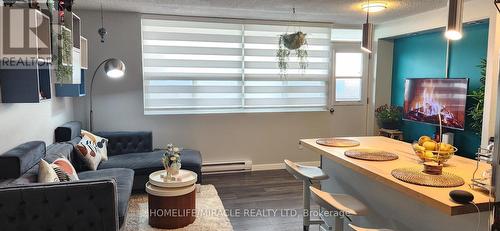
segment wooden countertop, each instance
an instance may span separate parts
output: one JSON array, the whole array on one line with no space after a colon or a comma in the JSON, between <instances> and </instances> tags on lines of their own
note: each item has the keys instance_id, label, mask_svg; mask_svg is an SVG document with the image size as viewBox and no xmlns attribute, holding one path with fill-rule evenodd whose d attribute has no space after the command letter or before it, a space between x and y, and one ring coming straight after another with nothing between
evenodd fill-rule
<instances>
[{"instance_id":1,"label":"wooden countertop","mask_svg":"<svg viewBox=\"0 0 500 231\"><path fill-rule=\"evenodd\" d=\"M321 155L340 164L397 190L443 212L452 216L457 215L477 212L477 209L472 205L461 205L453 202L449 197L449 192L458 189L469 191L474 195L474 201L483 212L489 210L489 196L485 193L478 190L472 190L469 186L476 165L476 161L455 155L446 163L444 170L456 174L464 179L465 185L460 187L448 188L441 188L422 186L406 183L395 178L390 174L393 169L404 167L415 167L421 165L420 159L415 154L412 148L411 144L383 137L378 136L376 137L349 137L359 141L361 145L353 148L375 148L394 153L399 155L399 159L392 161L387 161L381 162L360 160L351 158L344 155L345 151L352 148L345 148L329 147L316 144L316 139L301 139L300 142L304 147L308 148ZM484 170L490 168L490 165L481 163L477 175L480 176Z\"/></svg>"}]
</instances>

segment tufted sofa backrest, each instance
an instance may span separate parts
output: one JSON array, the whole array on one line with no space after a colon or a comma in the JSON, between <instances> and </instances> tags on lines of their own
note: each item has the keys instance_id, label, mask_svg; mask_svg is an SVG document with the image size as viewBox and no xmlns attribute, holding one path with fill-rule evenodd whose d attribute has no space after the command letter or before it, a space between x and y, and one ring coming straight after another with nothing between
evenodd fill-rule
<instances>
[{"instance_id":1,"label":"tufted sofa backrest","mask_svg":"<svg viewBox=\"0 0 500 231\"><path fill-rule=\"evenodd\" d=\"M152 151L152 132L146 131L135 131L131 132L97 132L96 135L103 137L108 139L107 151L109 156L131 153L150 152Z\"/></svg>"},{"instance_id":2,"label":"tufted sofa backrest","mask_svg":"<svg viewBox=\"0 0 500 231\"><path fill-rule=\"evenodd\" d=\"M98 231L118 230L118 213L116 191L116 184L114 180L110 179L106 180L84 180L61 183L43 184L34 184L10 187L0 189L0 222L2 231L15 231L19 230L28 231L48 230L55 231L86 231L93 230Z\"/></svg>"}]
</instances>

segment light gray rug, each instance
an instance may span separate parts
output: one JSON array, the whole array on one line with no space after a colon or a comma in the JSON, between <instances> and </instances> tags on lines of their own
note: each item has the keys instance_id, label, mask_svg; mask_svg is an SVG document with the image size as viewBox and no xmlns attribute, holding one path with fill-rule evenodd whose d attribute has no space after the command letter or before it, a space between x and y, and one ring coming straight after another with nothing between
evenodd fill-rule
<instances>
[{"instance_id":1,"label":"light gray rug","mask_svg":"<svg viewBox=\"0 0 500 231\"><path fill-rule=\"evenodd\" d=\"M186 227L179 229L174 229L177 231L233 231L233 228L226 214L223 212L225 209L219 196L214 186L212 185L202 185L196 195L196 207L198 215L194 223ZM126 225L123 230L126 231L144 231L163 230L150 227L148 223L148 204L147 194L142 194L138 195L133 195L130 200L128 213L126 221Z\"/></svg>"}]
</instances>

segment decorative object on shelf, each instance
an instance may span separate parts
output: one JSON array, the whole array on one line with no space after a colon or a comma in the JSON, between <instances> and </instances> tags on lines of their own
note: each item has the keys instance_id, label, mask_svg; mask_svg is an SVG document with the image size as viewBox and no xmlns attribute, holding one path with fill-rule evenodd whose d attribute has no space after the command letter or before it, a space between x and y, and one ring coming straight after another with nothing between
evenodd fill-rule
<instances>
[{"instance_id":1,"label":"decorative object on shelf","mask_svg":"<svg viewBox=\"0 0 500 231\"><path fill-rule=\"evenodd\" d=\"M404 140L404 136L402 131L389 129L381 128L379 130L379 136L382 136L403 141Z\"/></svg>"},{"instance_id":2,"label":"decorative object on shelf","mask_svg":"<svg viewBox=\"0 0 500 231\"><path fill-rule=\"evenodd\" d=\"M308 53L304 46L307 46L307 34L302 32L299 27L294 33L288 33L288 28L286 33L280 35L278 46L279 46L276 56L278 60L278 66L280 70L281 77L286 76L289 64L288 65L289 58L291 51L295 51L298 61L299 68L303 70L307 69L308 65L307 56L308 58ZM292 10L293 22L297 21L296 20L296 11L295 6Z\"/></svg>"},{"instance_id":3,"label":"decorative object on shelf","mask_svg":"<svg viewBox=\"0 0 500 231\"><path fill-rule=\"evenodd\" d=\"M32 9L40 9L39 2L38 4L38 0L28 0L28 7Z\"/></svg>"},{"instance_id":4,"label":"decorative object on shelf","mask_svg":"<svg viewBox=\"0 0 500 231\"><path fill-rule=\"evenodd\" d=\"M424 172L422 167L415 167L413 168L401 168L395 169L391 171L391 175L397 179L409 183L417 185L435 187L457 187L461 186L465 184L464 180L459 176L445 171L440 174L428 174Z\"/></svg>"},{"instance_id":5,"label":"decorative object on shelf","mask_svg":"<svg viewBox=\"0 0 500 231\"><path fill-rule=\"evenodd\" d=\"M64 5L65 1L63 0L58 0L58 10L59 24L61 24L61 26L64 22L64 16L65 14L64 9Z\"/></svg>"},{"instance_id":6,"label":"decorative object on shelf","mask_svg":"<svg viewBox=\"0 0 500 231\"><path fill-rule=\"evenodd\" d=\"M460 40L462 37L462 29L463 25L462 21L463 17L463 10L464 0L449 0L448 3L448 19L447 28L445 33L445 37L450 40Z\"/></svg>"},{"instance_id":7,"label":"decorative object on shelf","mask_svg":"<svg viewBox=\"0 0 500 231\"><path fill-rule=\"evenodd\" d=\"M389 106L386 104L379 107L375 110L375 115L377 119L379 127L391 130L396 130L400 128L402 124L402 115L403 111L402 107L396 106L393 105Z\"/></svg>"},{"instance_id":8,"label":"decorative object on shelf","mask_svg":"<svg viewBox=\"0 0 500 231\"><path fill-rule=\"evenodd\" d=\"M125 65L121 60L114 58L110 58L103 61L98 65L93 74L91 81L90 90L89 95L90 93L90 110L89 125L90 131L93 131L93 88L94 82L97 72L102 65L104 65L104 70L106 74L109 78L120 78L124 76L126 68L125 69Z\"/></svg>"},{"instance_id":9,"label":"decorative object on shelf","mask_svg":"<svg viewBox=\"0 0 500 231\"><path fill-rule=\"evenodd\" d=\"M417 156L424 162L428 162L432 161L437 163L442 164L449 160L458 150L457 148L449 144L441 143L434 141L431 137L427 136L421 136L418 141L414 142L413 148Z\"/></svg>"},{"instance_id":10,"label":"decorative object on shelf","mask_svg":"<svg viewBox=\"0 0 500 231\"><path fill-rule=\"evenodd\" d=\"M363 148L365 149L351 149L344 152L346 156L351 158L364 160L371 161L390 161L395 160L399 158L399 156L393 153L388 152L381 150L373 149L369 149Z\"/></svg>"},{"instance_id":11,"label":"decorative object on shelf","mask_svg":"<svg viewBox=\"0 0 500 231\"><path fill-rule=\"evenodd\" d=\"M11 7L18 1L16 0L3 0L4 5L5 7L9 6L7 7Z\"/></svg>"},{"instance_id":12,"label":"decorative object on shelf","mask_svg":"<svg viewBox=\"0 0 500 231\"><path fill-rule=\"evenodd\" d=\"M175 176L179 173L179 171L181 168L181 164L180 149L172 144L168 144L163 158L162 159L163 164L165 168L166 174L165 179L168 181L173 180Z\"/></svg>"},{"instance_id":13,"label":"decorative object on shelf","mask_svg":"<svg viewBox=\"0 0 500 231\"><path fill-rule=\"evenodd\" d=\"M74 1L75 0L64 0L64 7L67 11L72 12L72 8Z\"/></svg>"},{"instance_id":14,"label":"decorative object on shelf","mask_svg":"<svg viewBox=\"0 0 500 231\"><path fill-rule=\"evenodd\" d=\"M360 142L356 140L352 139L342 138L321 138L316 140L316 143L324 146L337 147L352 147L359 146L360 144Z\"/></svg>"},{"instance_id":15,"label":"decorative object on shelf","mask_svg":"<svg viewBox=\"0 0 500 231\"><path fill-rule=\"evenodd\" d=\"M487 60L484 58L482 58L480 63L478 66L480 69L480 73L481 77L480 80L481 86L477 89L472 91L469 96L472 100L471 105L468 110L467 115L469 116L468 123L470 127L476 134L480 135L482 130L484 106L485 92L486 70Z\"/></svg>"},{"instance_id":16,"label":"decorative object on shelf","mask_svg":"<svg viewBox=\"0 0 500 231\"><path fill-rule=\"evenodd\" d=\"M104 28L103 17L103 12L102 1L101 3L100 8L101 24L101 28L98 29L98 34L99 34L101 39L101 43L104 43L105 41L105 35L107 34L107 30Z\"/></svg>"},{"instance_id":17,"label":"decorative object on shelf","mask_svg":"<svg viewBox=\"0 0 500 231\"><path fill-rule=\"evenodd\" d=\"M366 21L362 26L362 38L361 49L366 52L368 53L372 53L372 49L373 31L374 27L372 23L369 23L369 16L370 12L368 9L366 12ZM370 1L368 0L368 3L366 4L370 5Z\"/></svg>"}]
</instances>

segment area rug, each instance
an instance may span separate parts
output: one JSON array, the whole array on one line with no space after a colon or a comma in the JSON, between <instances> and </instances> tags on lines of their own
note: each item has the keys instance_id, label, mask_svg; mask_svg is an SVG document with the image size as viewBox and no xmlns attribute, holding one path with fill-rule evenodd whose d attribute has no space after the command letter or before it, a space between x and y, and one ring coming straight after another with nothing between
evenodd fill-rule
<instances>
[{"instance_id":1,"label":"area rug","mask_svg":"<svg viewBox=\"0 0 500 231\"><path fill-rule=\"evenodd\" d=\"M214 186L212 185L202 185L196 195L196 208L199 212L195 222L181 229L171 229L169 230L182 231L233 231L233 228L225 212L225 209L219 196ZM141 194L137 195L133 195L129 202L129 208L125 226L123 230L126 231L145 231L166 230L162 229L152 228L148 223L148 201L147 194Z\"/></svg>"}]
</instances>

